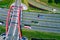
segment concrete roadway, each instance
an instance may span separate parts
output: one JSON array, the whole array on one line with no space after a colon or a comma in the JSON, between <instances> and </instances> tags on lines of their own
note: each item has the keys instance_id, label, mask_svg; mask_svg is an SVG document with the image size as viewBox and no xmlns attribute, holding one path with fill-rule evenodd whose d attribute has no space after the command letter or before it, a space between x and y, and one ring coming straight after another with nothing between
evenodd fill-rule
<instances>
[{"instance_id":1,"label":"concrete roadway","mask_svg":"<svg viewBox=\"0 0 60 40\"><path fill-rule=\"evenodd\" d=\"M57 13L60 13L60 9L47 6L44 5L39 3L34 0L28 0L29 4L30 4L36 7L44 9L50 11ZM53 9L56 9L56 11L53 11Z\"/></svg>"},{"instance_id":2,"label":"concrete roadway","mask_svg":"<svg viewBox=\"0 0 60 40\"><path fill-rule=\"evenodd\" d=\"M60 15L58 14L46 14L40 13L28 12L23 12L23 18L22 23L24 24L26 24L29 25L27 24L31 25L33 31L34 30L39 30L40 32L40 30L48 32L51 32L60 33L60 17L59 19ZM1 20L6 20L5 17L6 19L6 16L2 16L1 14L6 15L7 15L7 10L5 14L4 9L3 11L4 13L1 12L0 14L0 17L4 17L2 18L0 18ZM34 23L30 21L38 21L38 23ZM38 17L38 13L40 16L41 17ZM2 10L1 9L1 11L2 11ZM33 24L33 25L32 26L32 24ZM47 27L46 28L46 26L47 26ZM3 19L3 18L4 18L4 19Z\"/></svg>"},{"instance_id":3,"label":"concrete roadway","mask_svg":"<svg viewBox=\"0 0 60 40\"><path fill-rule=\"evenodd\" d=\"M23 14L23 20L22 23L24 23L24 24L28 24L28 25L31 24L32 25L31 28L32 28L32 30L41 30L41 31L47 31L47 32L56 32L56 33L60 33L60 23L59 23L60 22L59 20L60 20L60 18L57 19L57 20L55 20L56 19L56 17L60 17L59 15L56 15L55 17L51 17L52 14L46 15L46 14L44 15L40 13L40 15L43 15L41 18L39 18L37 17L38 13L32 13L31 11L30 13L27 12L27 13L25 13ZM31 21L38 21L39 23L33 23ZM42 18L44 20L46 19L46 21L41 21ZM53 19L54 22L51 22L52 20ZM49 19L51 19L49 23ZM46 18L48 17L49 19ZM28 14L26 15L26 14ZM46 15L46 16L45 15ZM50 15L50 16L49 16ZM44 17L43 16L44 16ZM50 17L51 17L51 18ZM54 18L54 19L53 18ZM39 21L38 20L39 20ZM48 20L48 21L47 20ZM54 20L55 20L55 21ZM56 21L56 22L55 22ZM58 22L57 21L58 21ZM57 22L57 23L56 22ZM33 25L32 24L33 24ZM44 27L43 27L44 26Z\"/></svg>"},{"instance_id":4,"label":"concrete roadway","mask_svg":"<svg viewBox=\"0 0 60 40\"><path fill-rule=\"evenodd\" d=\"M56 33L60 33L60 29L48 28L42 27L38 26L40 27L32 26L31 25L32 30L40 31L51 32Z\"/></svg>"}]
</instances>

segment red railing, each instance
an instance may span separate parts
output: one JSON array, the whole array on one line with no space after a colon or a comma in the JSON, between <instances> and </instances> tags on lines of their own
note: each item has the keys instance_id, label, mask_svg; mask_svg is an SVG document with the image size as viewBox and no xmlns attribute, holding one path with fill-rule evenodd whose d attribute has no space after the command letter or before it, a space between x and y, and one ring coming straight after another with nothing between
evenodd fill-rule
<instances>
[{"instance_id":1,"label":"red railing","mask_svg":"<svg viewBox=\"0 0 60 40\"><path fill-rule=\"evenodd\" d=\"M22 37L21 26L20 27L21 23L20 20L21 22L21 16L20 18L22 7L19 7L18 10L18 30L20 39L22 39Z\"/></svg>"},{"instance_id":2,"label":"red railing","mask_svg":"<svg viewBox=\"0 0 60 40\"><path fill-rule=\"evenodd\" d=\"M10 13L12 8L12 5L8 11L8 14L6 20L6 35L8 33L8 29L10 17Z\"/></svg>"}]
</instances>

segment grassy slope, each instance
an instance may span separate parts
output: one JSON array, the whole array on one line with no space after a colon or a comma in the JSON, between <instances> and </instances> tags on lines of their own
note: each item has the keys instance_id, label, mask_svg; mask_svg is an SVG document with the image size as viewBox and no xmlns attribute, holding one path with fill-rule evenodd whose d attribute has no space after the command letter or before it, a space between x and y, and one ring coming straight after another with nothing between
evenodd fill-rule
<instances>
[{"instance_id":1,"label":"grassy slope","mask_svg":"<svg viewBox=\"0 0 60 40\"><path fill-rule=\"evenodd\" d=\"M5 32L5 27L4 27L0 25L0 34L1 34Z\"/></svg>"},{"instance_id":2,"label":"grassy slope","mask_svg":"<svg viewBox=\"0 0 60 40\"><path fill-rule=\"evenodd\" d=\"M27 4L25 5L30 6L28 4L28 0L22 0L22 3Z\"/></svg>"},{"instance_id":3,"label":"grassy slope","mask_svg":"<svg viewBox=\"0 0 60 40\"><path fill-rule=\"evenodd\" d=\"M5 8L9 8L9 6L15 1L13 0L8 0L10 1L6 0L2 0L1 2L0 0L0 7Z\"/></svg>"},{"instance_id":4,"label":"grassy slope","mask_svg":"<svg viewBox=\"0 0 60 40\"><path fill-rule=\"evenodd\" d=\"M60 34L53 33L43 32L34 31L25 29L24 31L23 29L23 35L29 38L29 39L32 38L55 38L56 40L60 40Z\"/></svg>"},{"instance_id":5,"label":"grassy slope","mask_svg":"<svg viewBox=\"0 0 60 40\"><path fill-rule=\"evenodd\" d=\"M32 38L55 38L56 40L60 40L60 34L55 33L43 32L34 31L32 30L24 29L22 30L23 36L27 37L29 40ZM1 26L0 27L0 34L5 32L5 27Z\"/></svg>"}]
</instances>

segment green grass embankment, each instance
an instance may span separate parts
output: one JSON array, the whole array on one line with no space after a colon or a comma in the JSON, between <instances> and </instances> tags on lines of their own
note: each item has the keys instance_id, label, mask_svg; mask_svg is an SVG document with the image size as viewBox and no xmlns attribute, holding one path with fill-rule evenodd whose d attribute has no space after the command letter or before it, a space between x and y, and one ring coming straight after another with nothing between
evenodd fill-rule
<instances>
[{"instance_id":1,"label":"green grass embankment","mask_svg":"<svg viewBox=\"0 0 60 40\"><path fill-rule=\"evenodd\" d=\"M4 27L0 25L0 34L5 33L5 27Z\"/></svg>"},{"instance_id":2,"label":"green grass embankment","mask_svg":"<svg viewBox=\"0 0 60 40\"><path fill-rule=\"evenodd\" d=\"M28 0L22 0L22 3L26 4L26 6L30 6L28 4Z\"/></svg>"},{"instance_id":3,"label":"green grass embankment","mask_svg":"<svg viewBox=\"0 0 60 40\"><path fill-rule=\"evenodd\" d=\"M13 0L4 0L0 1L0 7L5 8L9 8L9 6L15 1Z\"/></svg>"}]
</instances>

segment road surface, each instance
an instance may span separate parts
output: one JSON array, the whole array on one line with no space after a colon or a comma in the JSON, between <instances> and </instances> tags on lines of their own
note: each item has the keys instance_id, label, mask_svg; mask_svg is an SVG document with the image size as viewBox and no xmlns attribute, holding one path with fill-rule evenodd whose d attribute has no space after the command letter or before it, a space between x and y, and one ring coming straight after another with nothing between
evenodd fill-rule
<instances>
[{"instance_id":1,"label":"road surface","mask_svg":"<svg viewBox=\"0 0 60 40\"><path fill-rule=\"evenodd\" d=\"M44 14L45 13L23 12L23 14L22 14L23 17L22 17L22 22L23 24L27 24L28 25L28 24L31 25L32 28L32 31L34 29L34 30L42 30L42 31L47 31L48 32L49 31L50 32L60 33L60 15L59 14ZM6 16L3 15L7 15L7 10L6 13L4 11L0 13L1 14L0 17L3 17L3 18L0 18L1 20L6 20ZM35 23L31 21L38 21L38 23ZM37 16L40 15L40 17ZM4 14L2 15L2 14ZM2 10L1 10L2 11ZM3 12L4 12L4 13Z\"/></svg>"},{"instance_id":2,"label":"road surface","mask_svg":"<svg viewBox=\"0 0 60 40\"><path fill-rule=\"evenodd\" d=\"M2 36L0 36L0 40L4 40Z\"/></svg>"}]
</instances>

